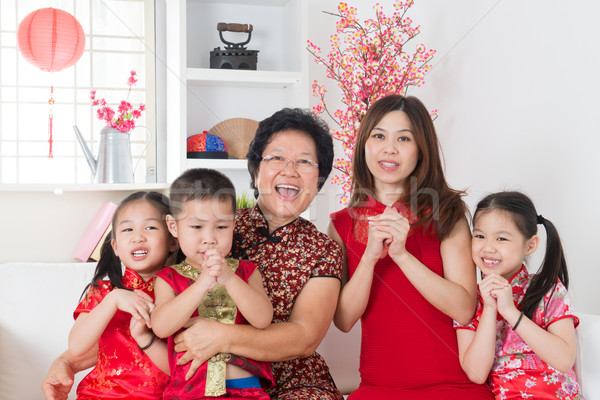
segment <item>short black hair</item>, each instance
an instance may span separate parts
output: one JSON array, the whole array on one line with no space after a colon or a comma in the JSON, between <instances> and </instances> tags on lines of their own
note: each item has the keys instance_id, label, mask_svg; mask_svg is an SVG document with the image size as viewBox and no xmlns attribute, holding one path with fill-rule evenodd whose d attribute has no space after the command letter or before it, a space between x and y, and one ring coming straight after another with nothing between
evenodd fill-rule
<instances>
[{"instance_id":1,"label":"short black hair","mask_svg":"<svg viewBox=\"0 0 600 400\"><path fill-rule=\"evenodd\" d=\"M255 176L259 168L264 150L274 135L283 131L296 130L304 132L314 141L317 152L319 175L318 189L320 190L324 184L332 169L334 153L332 136L329 132L329 127L323 120L314 115L311 111L299 108L285 108L260 122L254 138L250 145L246 157L248 161L248 169L251 180L250 184L255 192L255 197L259 196L255 183Z\"/></svg>"},{"instance_id":2,"label":"short black hair","mask_svg":"<svg viewBox=\"0 0 600 400\"><path fill-rule=\"evenodd\" d=\"M170 195L171 207L173 215L177 215L183 210L182 205L187 202L193 200L199 200L215 198L221 201L230 201L232 206L232 212L235 213L236 209L236 197L234 185L230 179L224 174L214 169L202 168L193 168L185 171L170 185Z\"/></svg>"}]
</instances>

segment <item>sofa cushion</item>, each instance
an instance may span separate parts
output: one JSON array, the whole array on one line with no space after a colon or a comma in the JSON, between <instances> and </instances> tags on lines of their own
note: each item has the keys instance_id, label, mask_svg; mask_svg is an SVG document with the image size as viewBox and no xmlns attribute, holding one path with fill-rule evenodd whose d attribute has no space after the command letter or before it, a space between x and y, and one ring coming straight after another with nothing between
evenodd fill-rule
<instances>
[{"instance_id":1,"label":"sofa cushion","mask_svg":"<svg viewBox=\"0 0 600 400\"><path fill-rule=\"evenodd\" d=\"M52 361L67 348L69 331L73 323L72 313L86 284L91 280L95 267L95 263L9 263L0 265L0 389L0 399L43 399L41 384ZM77 377L74 388L85 374L81 373ZM75 390L71 390L70 400L75 398Z\"/></svg>"},{"instance_id":2,"label":"sofa cushion","mask_svg":"<svg viewBox=\"0 0 600 400\"><path fill-rule=\"evenodd\" d=\"M359 320L349 333L342 332L332 323L325 337L316 351L323 356L329 368L333 379L342 394L347 395L358 388L360 381L359 367L360 347L361 325Z\"/></svg>"},{"instance_id":3,"label":"sofa cushion","mask_svg":"<svg viewBox=\"0 0 600 400\"><path fill-rule=\"evenodd\" d=\"M576 313L580 320L580 323L576 330L578 341L577 358L576 356L575 370L585 398L592 399L600 398L600 381L598 378L600 374L600 315L587 314L583 313Z\"/></svg>"}]
</instances>

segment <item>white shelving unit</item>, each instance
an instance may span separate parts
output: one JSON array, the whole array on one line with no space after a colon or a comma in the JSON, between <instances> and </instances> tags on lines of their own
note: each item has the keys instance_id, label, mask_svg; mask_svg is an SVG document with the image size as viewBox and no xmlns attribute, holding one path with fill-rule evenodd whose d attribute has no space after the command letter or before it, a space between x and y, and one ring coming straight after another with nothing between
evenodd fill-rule
<instances>
[{"instance_id":1,"label":"white shelving unit","mask_svg":"<svg viewBox=\"0 0 600 400\"><path fill-rule=\"evenodd\" d=\"M266 88L280 88L285 89L294 85L299 85L302 81L302 74L298 72L266 71L232 70L226 70L199 68L187 68L187 84L195 86L239 87Z\"/></svg>"},{"instance_id":2,"label":"white shelving unit","mask_svg":"<svg viewBox=\"0 0 600 400\"><path fill-rule=\"evenodd\" d=\"M166 191L170 185L166 183L91 183L89 184L4 184L0 185L0 192L52 192L56 194L61 194L65 192L132 192L140 190L153 191Z\"/></svg>"},{"instance_id":3,"label":"white shelving unit","mask_svg":"<svg viewBox=\"0 0 600 400\"><path fill-rule=\"evenodd\" d=\"M249 179L246 160L232 159L186 159L186 140L189 136L207 131L219 122L231 118L248 118L260 121L283 107L308 107L310 92L308 81L308 54L305 49L307 36L307 0L178 0L169 2L166 15L167 39L167 181L172 181L185 169L197 167L215 168L229 175L239 191L249 191ZM224 48L216 28L218 22L253 24L252 38L246 47L251 50L259 50L257 70L235 70L209 69L210 51L218 47ZM247 37L246 33L224 32L224 37L231 42L243 42Z\"/></svg>"}]
</instances>

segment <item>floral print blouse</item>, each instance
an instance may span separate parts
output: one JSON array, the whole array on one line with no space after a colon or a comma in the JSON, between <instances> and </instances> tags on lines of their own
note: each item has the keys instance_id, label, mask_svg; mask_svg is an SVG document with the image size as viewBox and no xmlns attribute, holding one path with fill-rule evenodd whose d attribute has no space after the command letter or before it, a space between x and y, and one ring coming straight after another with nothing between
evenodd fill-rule
<instances>
[{"instance_id":1,"label":"floral print blouse","mask_svg":"<svg viewBox=\"0 0 600 400\"><path fill-rule=\"evenodd\" d=\"M234 258L248 259L254 262L262 274L264 284L274 309L273 323L285 322L289 319L297 296L310 279L325 277L341 279L342 265L342 254L340 246L323 233L318 231L312 223L300 217L269 234L268 224L259 207L243 209L237 211L232 254ZM299 399L306 400L343 399L332 379L324 359L316 352L305 358L271 363L276 386L267 391L272 399Z\"/></svg>"},{"instance_id":2,"label":"floral print blouse","mask_svg":"<svg viewBox=\"0 0 600 400\"><path fill-rule=\"evenodd\" d=\"M534 353L531 349L512 328L510 324L498 314L497 319L497 331L495 357L489 377L488 382L497 399L583 399L582 394L573 369L566 373L558 371L549 365ZM572 314L570 297L564 285L560 281L543 297L533 317L533 322L545 329L555 322L565 318L571 318L576 328L580 320ZM523 264L520 269L509 281L513 289L514 302L517 306L521 303L534 275L528 273L526 268ZM454 322L455 329L463 329L476 330L483 310L483 302L479 294L477 308L473 321L468 325L462 326Z\"/></svg>"}]
</instances>

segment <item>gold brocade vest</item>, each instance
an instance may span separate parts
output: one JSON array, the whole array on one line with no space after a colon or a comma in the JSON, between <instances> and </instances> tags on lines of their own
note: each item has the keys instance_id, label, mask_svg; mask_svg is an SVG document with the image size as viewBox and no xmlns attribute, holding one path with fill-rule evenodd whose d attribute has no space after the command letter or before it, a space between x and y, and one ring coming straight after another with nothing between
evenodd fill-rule
<instances>
[{"instance_id":1,"label":"gold brocade vest","mask_svg":"<svg viewBox=\"0 0 600 400\"><path fill-rule=\"evenodd\" d=\"M209 291L198 308L198 313L200 317L212 319L225 324L234 324L237 314L237 308L224 286L217 284L213 289ZM219 353L208 361L205 389L205 396L216 397L226 394L226 362L232 357L228 354ZM184 262L171 267L181 275L196 281L201 274L201 271ZM230 269L235 273L239 265L239 260L228 258L225 260Z\"/></svg>"}]
</instances>

